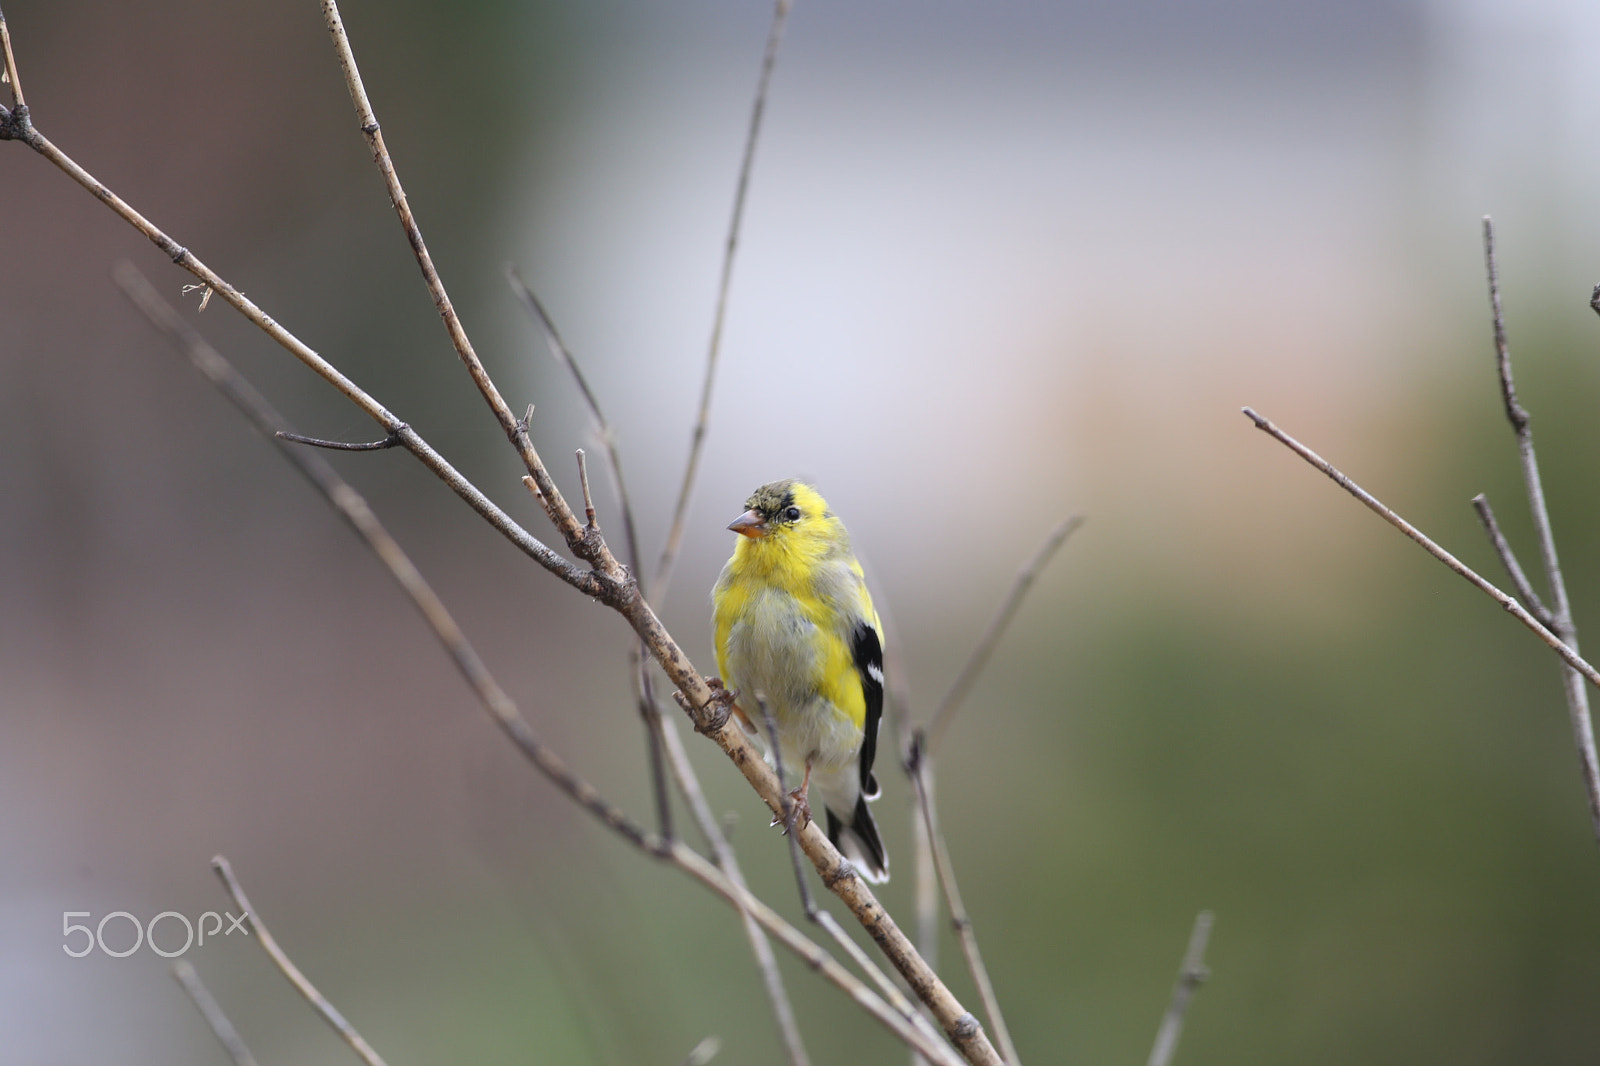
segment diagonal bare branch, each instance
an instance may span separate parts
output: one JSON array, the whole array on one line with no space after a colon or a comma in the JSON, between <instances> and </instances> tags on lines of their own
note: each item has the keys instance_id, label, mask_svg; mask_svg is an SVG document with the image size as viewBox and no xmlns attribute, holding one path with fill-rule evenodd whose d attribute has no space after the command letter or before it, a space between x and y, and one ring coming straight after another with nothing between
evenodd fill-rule
<instances>
[{"instance_id":1,"label":"diagonal bare branch","mask_svg":"<svg viewBox=\"0 0 1600 1066\"><path fill-rule=\"evenodd\" d=\"M1494 586L1318 455L1249 407L1242 411L1255 425L1315 467L1457 574L1492 598L1592 684L1600 686L1600 672L1536 618L1514 598ZM1585 735L1586 722L1573 722L1592 819L1600 826L1600 767L1596 763L1592 729Z\"/></svg>"},{"instance_id":2,"label":"diagonal bare branch","mask_svg":"<svg viewBox=\"0 0 1600 1066\"><path fill-rule=\"evenodd\" d=\"M243 890L226 858L218 854L212 861L212 866L237 906L249 916L250 925L263 949L295 988L368 1066L386 1066L385 1061L342 1015L316 988L281 948L264 924Z\"/></svg>"},{"instance_id":3,"label":"diagonal bare branch","mask_svg":"<svg viewBox=\"0 0 1600 1066\"><path fill-rule=\"evenodd\" d=\"M257 1066L257 1061L243 1041L237 1030L198 975L193 966L185 960L178 960L173 967L173 976L195 1005L214 1034L236 1066Z\"/></svg>"},{"instance_id":4,"label":"diagonal bare branch","mask_svg":"<svg viewBox=\"0 0 1600 1066\"><path fill-rule=\"evenodd\" d=\"M1188 1004L1194 993L1210 974L1204 963L1204 955L1213 925L1213 914L1209 911L1202 911L1197 915L1178 977L1175 982L1168 1008L1161 1023L1146 1066L1168 1066L1176 1050Z\"/></svg>"}]
</instances>

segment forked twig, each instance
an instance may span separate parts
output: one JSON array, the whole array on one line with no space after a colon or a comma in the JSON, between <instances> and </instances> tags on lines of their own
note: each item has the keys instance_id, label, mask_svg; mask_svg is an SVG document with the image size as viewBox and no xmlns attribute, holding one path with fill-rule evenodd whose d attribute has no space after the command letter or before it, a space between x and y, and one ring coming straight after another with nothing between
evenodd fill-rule
<instances>
[{"instance_id":1,"label":"forked twig","mask_svg":"<svg viewBox=\"0 0 1600 1066\"><path fill-rule=\"evenodd\" d=\"M720 350L732 273L754 161L771 80L792 0L776 0L744 146L721 269L717 299L697 415L692 433L689 455L661 557L649 589L650 597L659 602L665 594L680 547L709 423L709 415Z\"/></svg>"},{"instance_id":2,"label":"forked twig","mask_svg":"<svg viewBox=\"0 0 1600 1066\"><path fill-rule=\"evenodd\" d=\"M197 1008L211 1030L236 1066L257 1066L257 1061L230 1020L200 978L192 965L185 960L178 960L173 967L173 976Z\"/></svg>"},{"instance_id":3,"label":"forked twig","mask_svg":"<svg viewBox=\"0 0 1600 1066\"><path fill-rule=\"evenodd\" d=\"M1554 631L1554 619L1532 586L1498 524L1491 506L1485 494L1479 493L1471 502L1485 530L1486 535L1511 580L1517 595L1528 607L1531 613L1544 625Z\"/></svg>"},{"instance_id":4,"label":"forked twig","mask_svg":"<svg viewBox=\"0 0 1600 1066\"><path fill-rule=\"evenodd\" d=\"M1529 416L1516 398L1500 296L1492 219L1483 217L1483 239L1499 377L1505 409L1515 435L1532 520L1545 573L1550 599L1546 625L1576 655L1580 648L1561 569L1535 451ZM1571 668L1562 671L1564 693L1587 790L1593 831L1600 843L1600 759L1597 754L1587 690L1581 677Z\"/></svg>"},{"instance_id":5,"label":"forked twig","mask_svg":"<svg viewBox=\"0 0 1600 1066\"><path fill-rule=\"evenodd\" d=\"M1514 598L1499 589L1456 558L1321 457L1249 407L1242 411L1255 425L1315 467L1457 574L1492 598L1592 684L1600 685L1600 672L1536 618ZM1600 768L1596 764L1593 734L1586 720L1573 722L1592 819L1600 825Z\"/></svg>"},{"instance_id":6,"label":"forked twig","mask_svg":"<svg viewBox=\"0 0 1600 1066\"><path fill-rule=\"evenodd\" d=\"M262 947L284 975L302 996L369 1066L386 1066L384 1060L329 1001L311 983L281 948L260 919L224 856L218 855L211 860L213 867L237 906L248 915L251 927Z\"/></svg>"},{"instance_id":7,"label":"forked twig","mask_svg":"<svg viewBox=\"0 0 1600 1066\"><path fill-rule=\"evenodd\" d=\"M1170 1003L1161 1023L1146 1066L1168 1066L1177 1046L1188 1004L1197 988L1210 976L1204 962L1204 955L1213 924L1213 913L1204 910L1197 915L1182 964L1172 992Z\"/></svg>"}]
</instances>

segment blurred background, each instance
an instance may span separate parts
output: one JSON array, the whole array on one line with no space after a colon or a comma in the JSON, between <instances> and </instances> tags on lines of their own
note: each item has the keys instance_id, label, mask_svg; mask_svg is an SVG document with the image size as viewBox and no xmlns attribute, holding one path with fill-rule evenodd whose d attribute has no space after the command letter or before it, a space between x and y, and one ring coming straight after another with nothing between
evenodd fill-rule
<instances>
[{"instance_id":1,"label":"blurred background","mask_svg":"<svg viewBox=\"0 0 1600 1066\"><path fill-rule=\"evenodd\" d=\"M1600 272L1599 12L1576 0L865 4L800 0L779 60L749 201L706 457L680 567L659 612L700 668L711 670L707 594L749 490L782 476L813 478L851 527L902 647L916 714L930 714L1025 558L1066 513L1089 519L1041 579L949 736L940 764L942 811L964 892L1025 1062L1137 1063L1147 1054L1196 911L1215 910L1211 979L1194 1001L1178 1062L1591 1062L1600 1036L1600 871L1553 657L1495 607L1256 430L1238 412L1247 403L1298 435L1494 580L1503 581L1467 502L1486 491L1530 568L1536 559L1494 378L1478 220L1497 219L1506 314L1580 628L1596 622L1599 322L1585 304ZM10 1062L217 1063L222 1055L157 955L66 957L63 912L198 915L230 905L206 865L225 852L284 947L390 1061L675 1063L710 1033L728 1063L781 1061L770 1015L741 933L723 904L621 845L546 786L491 725L385 574L316 495L121 301L106 272L129 257L307 433L370 440L375 428L218 301L204 312L162 255L34 153L0 145L0 798L0 1021ZM503 281L511 261L545 299L615 422L649 557L658 552L687 450L733 187L770 10L766 3L349 3L343 13L412 204L476 345L569 493L590 421ZM314 3L6 3L26 94L38 129L411 423L542 537L512 458L449 348L368 157ZM400 452L332 456L416 557L543 737L641 820L650 807L622 624L529 564ZM263 1062L344 1063L349 1054L238 934L187 953ZM796 916L786 848L725 758L691 737L693 757L757 887ZM891 1037L784 957L814 1061L904 1062ZM912 858L908 783L888 765L878 814L895 867L884 901L909 922ZM940 964L958 995L977 1006L951 942ZM603 524L618 529L609 478L597 477Z\"/></svg>"}]
</instances>

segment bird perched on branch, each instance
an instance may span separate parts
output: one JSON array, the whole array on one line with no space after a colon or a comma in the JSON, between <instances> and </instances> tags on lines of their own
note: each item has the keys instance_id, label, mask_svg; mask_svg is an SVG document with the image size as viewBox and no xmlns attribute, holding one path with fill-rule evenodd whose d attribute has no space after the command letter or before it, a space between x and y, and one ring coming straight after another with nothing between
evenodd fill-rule
<instances>
[{"instance_id":1,"label":"bird perched on branch","mask_svg":"<svg viewBox=\"0 0 1600 1066\"><path fill-rule=\"evenodd\" d=\"M792 794L802 816L809 816L808 793L813 787L825 807L828 837L872 883L888 880L888 860L867 802L880 794L872 771L883 704L884 686L881 626L844 526L813 487L794 479L763 485L745 501L746 510L727 527L741 536L713 589L714 635L718 668L747 729L762 720L762 703L774 721L778 751L786 771L803 773L802 783Z\"/></svg>"}]
</instances>

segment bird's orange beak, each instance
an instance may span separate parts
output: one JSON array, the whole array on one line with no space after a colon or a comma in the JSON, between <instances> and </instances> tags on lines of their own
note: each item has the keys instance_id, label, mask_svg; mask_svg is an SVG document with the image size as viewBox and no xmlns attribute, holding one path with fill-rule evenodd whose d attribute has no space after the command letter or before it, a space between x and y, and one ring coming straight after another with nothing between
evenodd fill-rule
<instances>
[{"instance_id":1,"label":"bird's orange beak","mask_svg":"<svg viewBox=\"0 0 1600 1066\"><path fill-rule=\"evenodd\" d=\"M753 539L764 537L768 533L768 528L764 519L758 511L751 509L742 514L726 527L727 529Z\"/></svg>"}]
</instances>

